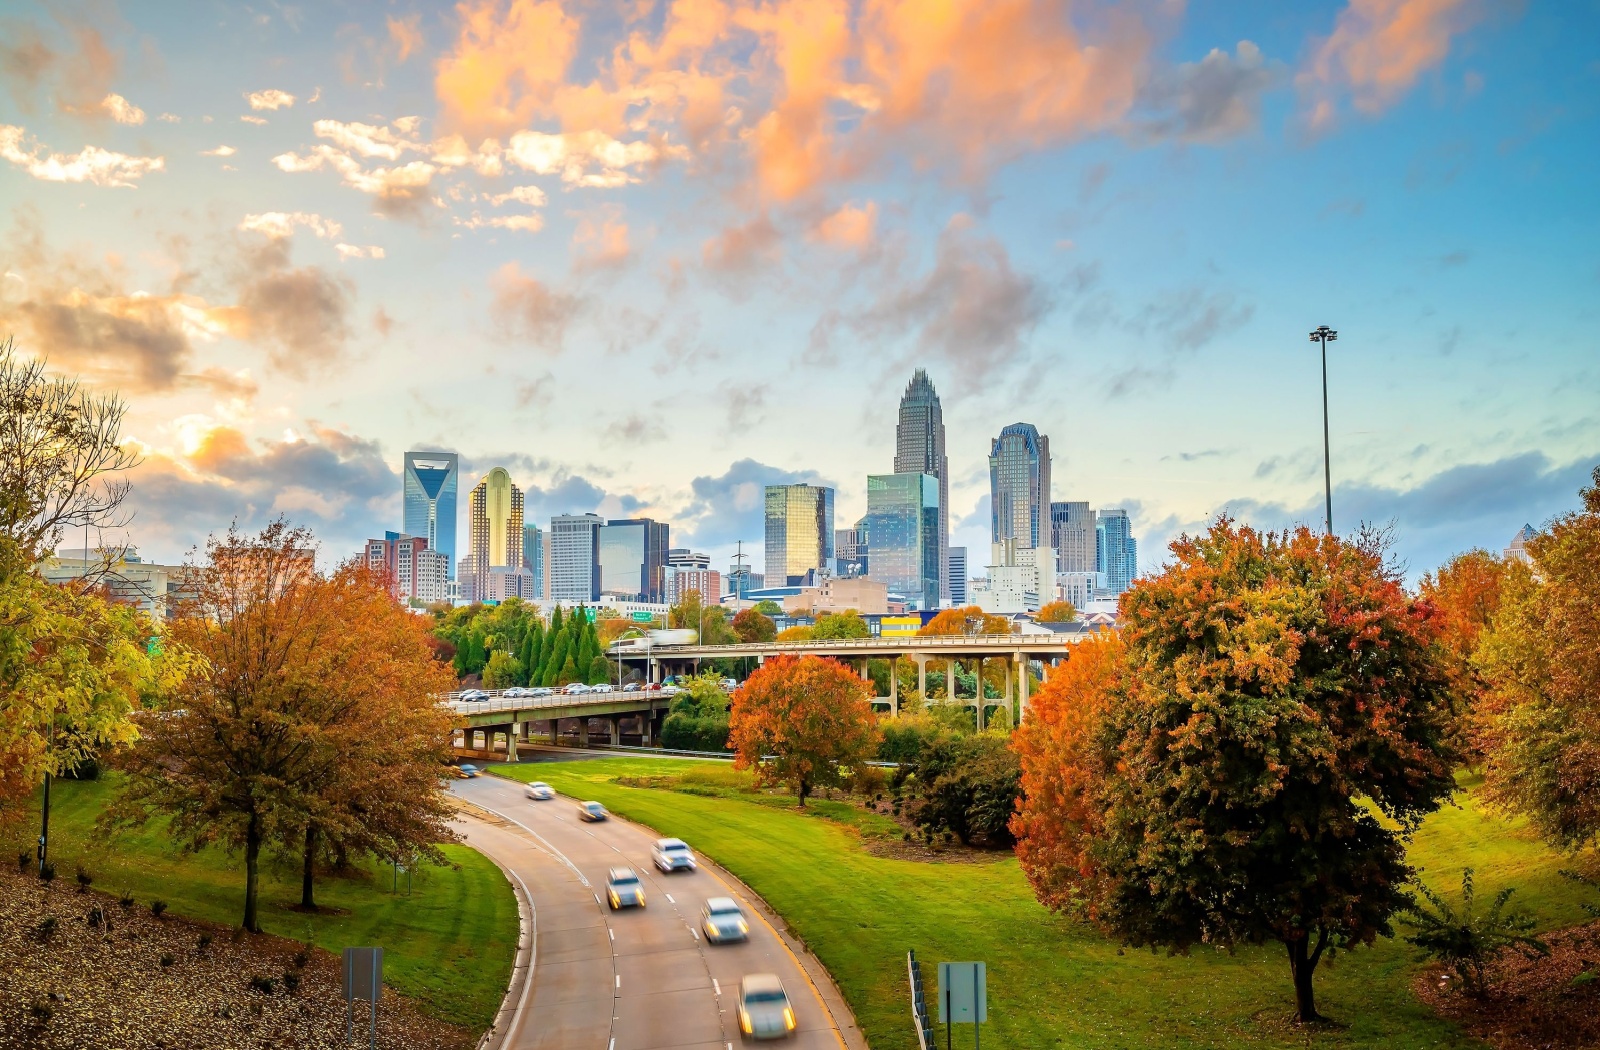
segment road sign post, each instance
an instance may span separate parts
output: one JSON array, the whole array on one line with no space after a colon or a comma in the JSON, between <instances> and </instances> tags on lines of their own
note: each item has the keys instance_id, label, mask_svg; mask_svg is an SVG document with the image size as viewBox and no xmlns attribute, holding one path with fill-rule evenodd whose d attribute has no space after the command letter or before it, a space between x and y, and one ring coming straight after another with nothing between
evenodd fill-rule
<instances>
[{"instance_id":1,"label":"road sign post","mask_svg":"<svg viewBox=\"0 0 1600 1050\"><path fill-rule=\"evenodd\" d=\"M380 997L383 949L375 947L346 947L343 952L343 990L347 1005L347 1044L353 1041L353 1002L359 999L370 1003L371 1050L376 1050L376 1030L377 1004Z\"/></svg>"},{"instance_id":2,"label":"road sign post","mask_svg":"<svg viewBox=\"0 0 1600 1050\"><path fill-rule=\"evenodd\" d=\"M981 1023L987 1021L986 978L986 964L982 962L940 962L939 967L939 1019L946 1027L948 1050L952 1041L951 1028L956 1023L970 1023L974 1025L975 1050L981 1049Z\"/></svg>"}]
</instances>

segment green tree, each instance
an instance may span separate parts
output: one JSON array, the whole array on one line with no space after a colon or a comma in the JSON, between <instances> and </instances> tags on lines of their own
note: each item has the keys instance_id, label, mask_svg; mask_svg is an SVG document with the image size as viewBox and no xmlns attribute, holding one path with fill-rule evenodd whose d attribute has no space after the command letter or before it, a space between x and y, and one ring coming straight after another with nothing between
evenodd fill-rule
<instances>
[{"instance_id":1,"label":"green tree","mask_svg":"<svg viewBox=\"0 0 1600 1050\"><path fill-rule=\"evenodd\" d=\"M556 635L553 651L546 664L541 684L547 688L566 683L560 680L564 670L571 662L570 652L571 642L570 631L563 629Z\"/></svg>"},{"instance_id":2,"label":"green tree","mask_svg":"<svg viewBox=\"0 0 1600 1050\"><path fill-rule=\"evenodd\" d=\"M726 751L729 731L728 696L722 689L715 673L705 673L693 678L674 696L662 728L662 745L668 749L719 752Z\"/></svg>"},{"instance_id":3,"label":"green tree","mask_svg":"<svg viewBox=\"0 0 1600 1050\"><path fill-rule=\"evenodd\" d=\"M587 670L587 684L603 684L610 681L614 667L603 655L597 654L591 658Z\"/></svg>"},{"instance_id":4,"label":"green tree","mask_svg":"<svg viewBox=\"0 0 1600 1050\"><path fill-rule=\"evenodd\" d=\"M905 797L905 814L930 839L948 830L964 844L994 848L1009 848L1015 843L1009 825L1020 790L1020 764L1005 737L995 734L959 735L941 731L933 735L908 761L903 759L895 778Z\"/></svg>"},{"instance_id":5,"label":"green tree","mask_svg":"<svg viewBox=\"0 0 1600 1050\"><path fill-rule=\"evenodd\" d=\"M555 684L563 686L578 681L578 675L574 658L569 654L563 662L562 667Z\"/></svg>"},{"instance_id":6,"label":"green tree","mask_svg":"<svg viewBox=\"0 0 1600 1050\"><path fill-rule=\"evenodd\" d=\"M753 611L769 617L783 615L783 609L777 602L771 599L763 599L752 607Z\"/></svg>"},{"instance_id":7,"label":"green tree","mask_svg":"<svg viewBox=\"0 0 1600 1050\"><path fill-rule=\"evenodd\" d=\"M851 609L840 613L823 613L816 618L812 631L812 638L822 640L866 638L870 636L870 627L856 610Z\"/></svg>"},{"instance_id":8,"label":"green tree","mask_svg":"<svg viewBox=\"0 0 1600 1050\"><path fill-rule=\"evenodd\" d=\"M542 632L540 620L535 616L526 632L518 659L522 672L517 684L522 685L537 684L536 680L538 655L542 644Z\"/></svg>"},{"instance_id":9,"label":"green tree","mask_svg":"<svg viewBox=\"0 0 1600 1050\"><path fill-rule=\"evenodd\" d=\"M504 689L515 685L523 675L522 666L515 658L503 650L495 650L487 660L483 674L483 686L488 689Z\"/></svg>"}]
</instances>

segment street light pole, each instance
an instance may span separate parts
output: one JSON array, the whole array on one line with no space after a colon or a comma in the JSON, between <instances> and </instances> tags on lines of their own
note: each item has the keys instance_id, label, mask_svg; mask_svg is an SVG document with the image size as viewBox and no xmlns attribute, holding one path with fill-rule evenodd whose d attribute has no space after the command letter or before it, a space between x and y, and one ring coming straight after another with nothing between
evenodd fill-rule
<instances>
[{"instance_id":1,"label":"street light pole","mask_svg":"<svg viewBox=\"0 0 1600 1050\"><path fill-rule=\"evenodd\" d=\"M1326 534L1333 535L1331 509L1331 456L1329 436L1329 426L1327 380L1327 364L1326 349L1327 343L1337 339L1337 332L1325 325L1320 327L1310 333L1310 341L1320 344L1321 352L1325 456L1325 520Z\"/></svg>"}]
</instances>

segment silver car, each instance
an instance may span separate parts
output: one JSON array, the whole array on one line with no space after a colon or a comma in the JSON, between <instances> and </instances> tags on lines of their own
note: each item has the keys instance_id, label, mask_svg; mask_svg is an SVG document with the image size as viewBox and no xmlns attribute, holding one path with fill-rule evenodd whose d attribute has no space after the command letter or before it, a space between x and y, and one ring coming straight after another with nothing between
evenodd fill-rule
<instances>
[{"instance_id":1,"label":"silver car","mask_svg":"<svg viewBox=\"0 0 1600 1050\"><path fill-rule=\"evenodd\" d=\"M645 907L645 893L638 877L631 868L620 867L608 869L607 886L607 894L609 903L612 910L633 906Z\"/></svg>"},{"instance_id":2,"label":"silver car","mask_svg":"<svg viewBox=\"0 0 1600 1050\"><path fill-rule=\"evenodd\" d=\"M692 853L686 843L677 838L665 838L654 841L651 853L652 860L656 867L664 873L670 874L675 871L695 871L697 866Z\"/></svg>"},{"instance_id":3,"label":"silver car","mask_svg":"<svg viewBox=\"0 0 1600 1050\"><path fill-rule=\"evenodd\" d=\"M596 801L584 801L578 803L577 808L580 819L586 822L595 822L607 820L608 816L606 809Z\"/></svg>"},{"instance_id":4,"label":"silver car","mask_svg":"<svg viewBox=\"0 0 1600 1050\"><path fill-rule=\"evenodd\" d=\"M717 944L748 940L749 925L737 902L729 897L718 897L707 900L702 911L702 929L708 943Z\"/></svg>"},{"instance_id":5,"label":"silver car","mask_svg":"<svg viewBox=\"0 0 1600 1050\"><path fill-rule=\"evenodd\" d=\"M795 1013L780 979L774 974L753 974L742 978L738 999L738 1017L742 1036L747 1039L769 1039L784 1038L792 1035L796 1028Z\"/></svg>"},{"instance_id":6,"label":"silver car","mask_svg":"<svg viewBox=\"0 0 1600 1050\"><path fill-rule=\"evenodd\" d=\"M530 799L543 801L555 799L555 792L551 786L543 782L532 782L525 788L525 796Z\"/></svg>"}]
</instances>

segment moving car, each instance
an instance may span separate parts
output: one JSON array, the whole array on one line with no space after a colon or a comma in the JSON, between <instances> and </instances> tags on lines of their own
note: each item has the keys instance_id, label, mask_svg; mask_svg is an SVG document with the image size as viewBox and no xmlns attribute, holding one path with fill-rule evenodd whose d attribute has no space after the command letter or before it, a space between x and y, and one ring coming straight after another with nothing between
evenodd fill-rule
<instances>
[{"instance_id":1,"label":"moving car","mask_svg":"<svg viewBox=\"0 0 1600 1050\"><path fill-rule=\"evenodd\" d=\"M589 692L589 687L581 683L571 683L564 688L562 692L567 695L577 695Z\"/></svg>"},{"instance_id":2,"label":"moving car","mask_svg":"<svg viewBox=\"0 0 1600 1050\"><path fill-rule=\"evenodd\" d=\"M458 775L462 778L474 778L479 776L480 772L479 768L472 764L461 764L457 769Z\"/></svg>"},{"instance_id":3,"label":"moving car","mask_svg":"<svg viewBox=\"0 0 1600 1050\"><path fill-rule=\"evenodd\" d=\"M466 702L474 702L485 701L489 698L487 693L480 690L468 690L463 692L459 696L459 700Z\"/></svg>"},{"instance_id":4,"label":"moving car","mask_svg":"<svg viewBox=\"0 0 1600 1050\"><path fill-rule=\"evenodd\" d=\"M748 940L749 926L737 902L732 897L715 897L707 900L702 911L702 929L708 943L717 944Z\"/></svg>"},{"instance_id":5,"label":"moving car","mask_svg":"<svg viewBox=\"0 0 1600 1050\"><path fill-rule=\"evenodd\" d=\"M578 803L579 818L585 821L604 821L608 819L608 814L604 807L596 801L586 801Z\"/></svg>"},{"instance_id":6,"label":"moving car","mask_svg":"<svg viewBox=\"0 0 1600 1050\"><path fill-rule=\"evenodd\" d=\"M641 687L639 683L635 682L629 682L622 687L622 691L627 692L634 692L639 691Z\"/></svg>"},{"instance_id":7,"label":"moving car","mask_svg":"<svg viewBox=\"0 0 1600 1050\"><path fill-rule=\"evenodd\" d=\"M675 871L696 871L696 862L688 846L681 839L671 838L663 838L655 841L652 847L651 857L653 862L662 872L670 874Z\"/></svg>"},{"instance_id":8,"label":"moving car","mask_svg":"<svg viewBox=\"0 0 1600 1050\"><path fill-rule=\"evenodd\" d=\"M608 869L607 884L607 896L612 910L632 906L645 907L645 896L642 884L631 868L616 867Z\"/></svg>"},{"instance_id":9,"label":"moving car","mask_svg":"<svg viewBox=\"0 0 1600 1050\"><path fill-rule=\"evenodd\" d=\"M752 974L743 978L739 990L737 1011L742 1035L747 1039L771 1039L789 1037L796 1029L795 1013L780 979L774 974Z\"/></svg>"},{"instance_id":10,"label":"moving car","mask_svg":"<svg viewBox=\"0 0 1600 1050\"><path fill-rule=\"evenodd\" d=\"M551 786L543 782L532 782L525 788L525 796L530 799L543 801L555 799L555 792Z\"/></svg>"}]
</instances>

